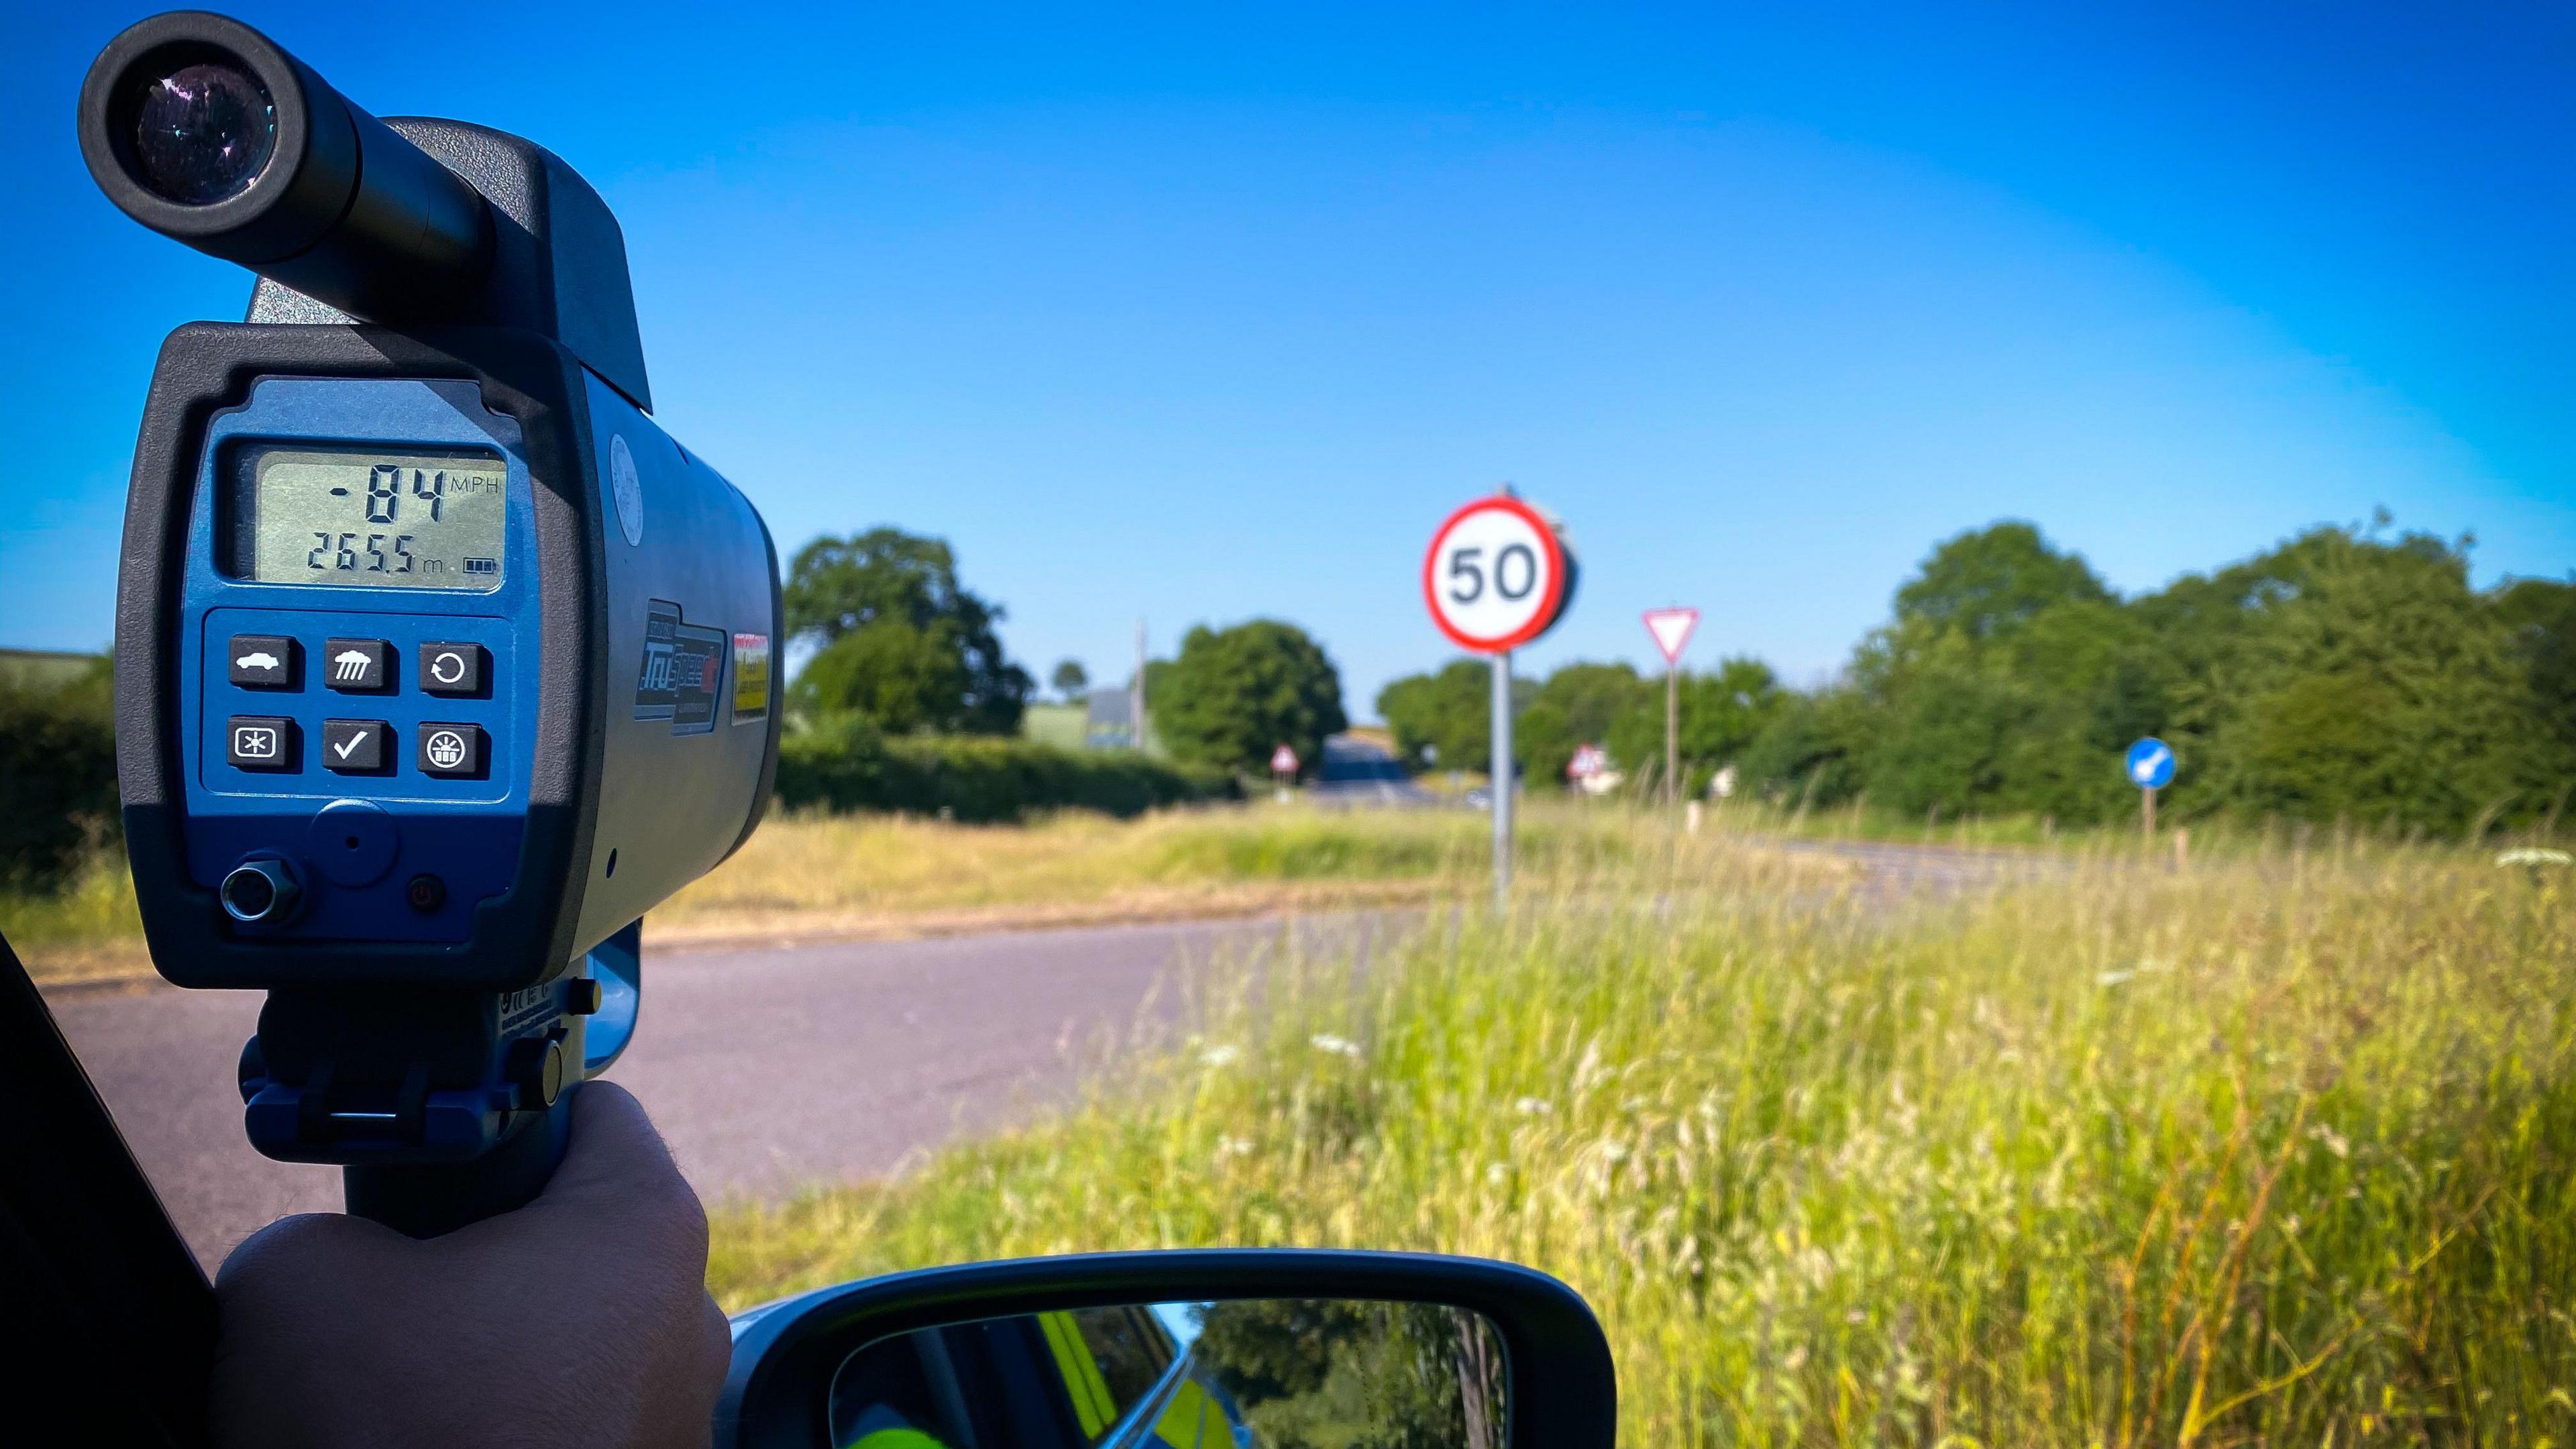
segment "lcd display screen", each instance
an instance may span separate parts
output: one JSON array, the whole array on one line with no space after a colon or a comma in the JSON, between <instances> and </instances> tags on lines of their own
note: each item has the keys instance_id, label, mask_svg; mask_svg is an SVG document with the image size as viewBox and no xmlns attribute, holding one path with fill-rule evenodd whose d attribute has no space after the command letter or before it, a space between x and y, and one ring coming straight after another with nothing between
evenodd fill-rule
<instances>
[{"instance_id":1,"label":"lcd display screen","mask_svg":"<svg viewBox=\"0 0 2576 1449\"><path fill-rule=\"evenodd\" d=\"M255 582L490 591L502 585L505 567L506 469L499 457L331 450L270 446L244 450L232 469L227 506L219 515L226 537L229 573Z\"/></svg>"}]
</instances>

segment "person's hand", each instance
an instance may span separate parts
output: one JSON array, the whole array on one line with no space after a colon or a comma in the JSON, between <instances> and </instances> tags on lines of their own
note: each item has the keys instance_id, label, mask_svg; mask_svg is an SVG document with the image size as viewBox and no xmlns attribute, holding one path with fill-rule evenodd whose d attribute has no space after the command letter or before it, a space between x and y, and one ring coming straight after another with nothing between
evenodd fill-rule
<instances>
[{"instance_id":1,"label":"person's hand","mask_svg":"<svg viewBox=\"0 0 2576 1449\"><path fill-rule=\"evenodd\" d=\"M704 1288L708 1233L703 1210L633 1096L603 1081L577 1090L566 1157L541 1195L527 1207L421 1242L364 1219L320 1214L284 1218L244 1242L224 1263L216 1285L221 1321L211 1403L216 1442L247 1447L544 1445L554 1449L705 1445L729 1356L728 1326Z\"/></svg>"}]
</instances>

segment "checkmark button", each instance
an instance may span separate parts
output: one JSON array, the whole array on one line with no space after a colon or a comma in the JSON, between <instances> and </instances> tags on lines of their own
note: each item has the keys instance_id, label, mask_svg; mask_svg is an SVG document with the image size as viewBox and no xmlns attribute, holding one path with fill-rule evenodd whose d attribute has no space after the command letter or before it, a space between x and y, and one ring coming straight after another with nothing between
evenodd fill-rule
<instances>
[{"instance_id":1,"label":"checkmark button","mask_svg":"<svg viewBox=\"0 0 2576 1449\"><path fill-rule=\"evenodd\" d=\"M382 773L387 759L386 743L389 729L387 722L378 720L326 719L323 723L322 762L327 770L343 774Z\"/></svg>"}]
</instances>

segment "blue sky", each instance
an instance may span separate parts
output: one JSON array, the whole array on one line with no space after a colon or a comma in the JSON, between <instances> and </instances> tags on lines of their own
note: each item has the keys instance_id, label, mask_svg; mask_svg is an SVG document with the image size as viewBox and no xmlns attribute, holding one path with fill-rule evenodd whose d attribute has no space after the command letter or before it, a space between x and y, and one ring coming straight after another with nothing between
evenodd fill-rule
<instances>
[{"instance_id":1,"label":"blue sky","mask_svg":"<svg viewBox=\"0 0 2576 1449\"><path fill-rule=\"evenodd\" d=\"M2287 7L1823 8L1093 9L516 7L484 33L446 28L438 8L267 4L238 8L370 110L473 118L545 141L598 185L625 222L660 419L762 507L783 545L884 522L952 539L970 585L1009 607L1006 642L1040 676L1064 655L1119 677L1139 615L1164 651L1189 623L1284 616L1322 638L1361 716L1383 681L1447 657L1418 597L1419 552L1449 507L1506 479L1567 518L1586 569L1577 609L1527 660L1652 656L1637 611L1673 601L1704 609L1692 659L1754 652L1803 682L1834 667L1936 538L2002 516L2030 517L2128 591L2246 554L2304 527L2392 509L2400 525L2476 537L2480 580L2576 568L2576 166L2576 11ZM239 316L247 278L134 228L92 191L71 140L71 101L89 55L142 7L57 6L0 18L19 83L0 93L0 168L16 223L0 231L0 380L20 422L12 503L0 520L0 644L90 648L107 640L124 475L154 347L178 321Z\"/></svg>"}]
</instances>

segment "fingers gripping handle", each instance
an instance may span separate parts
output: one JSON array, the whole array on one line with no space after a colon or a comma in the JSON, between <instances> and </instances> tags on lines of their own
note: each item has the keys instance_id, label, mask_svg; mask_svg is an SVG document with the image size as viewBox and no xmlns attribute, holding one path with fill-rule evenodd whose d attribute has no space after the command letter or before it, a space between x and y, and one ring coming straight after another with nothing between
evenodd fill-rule
<instances>
[{"instance_id":1,"label":"fingers gripping handle","mask_svg":"<svg viewBox=\"0 0 2576 1449\"><path fill-rule=\"evenodd\" d=\"M459 1163L405 1164L353 1164L343 1167L346 1210L416 1238L435 1238L472 1222L524 1207L540 1193L563 1158L568 1144L574 1087L566 1090L544 1115L474 1159Z\"/></svg>"}]
</instances>

